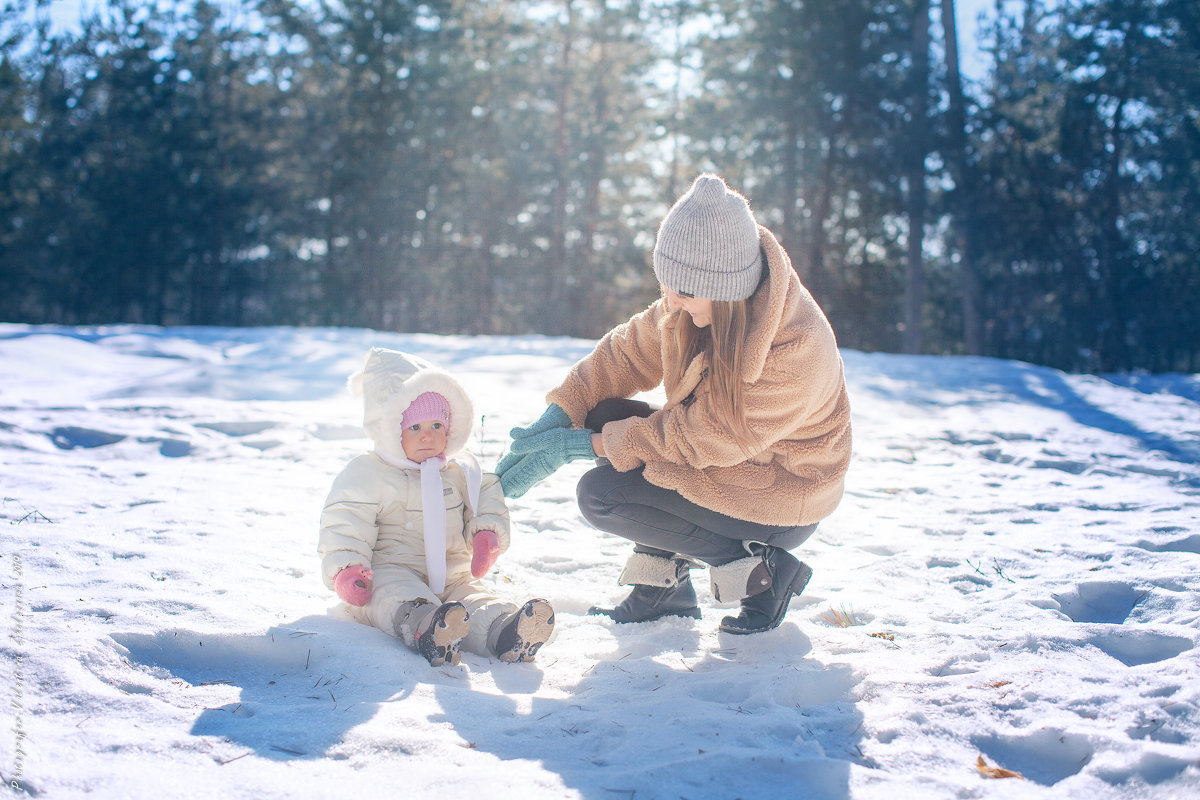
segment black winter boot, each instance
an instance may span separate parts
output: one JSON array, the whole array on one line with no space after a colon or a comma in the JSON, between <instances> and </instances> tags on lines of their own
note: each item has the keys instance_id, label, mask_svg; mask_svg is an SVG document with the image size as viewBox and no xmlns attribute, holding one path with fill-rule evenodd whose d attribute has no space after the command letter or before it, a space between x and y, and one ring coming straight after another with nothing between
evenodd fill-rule
<instances>
[{"instance_id":1,"label":"black winter boot","mask_svg":"<svg viewBox=\"0 0 1200 800\"><path fill-rule=\"evenodd\" d=\"M690 580L690 562L680 558L670 558L635 552L622 575L621 582L633 586L631 593L614 608L590 607L589 615L605 615L620 623L653 621L666 616L679 616L697 619L702 617L695 590Z\"/></svg>"},{"instance_id":2,"label":"black winter boot","mask_svg":"<svg viewBox=\"0 0 1200 800\"><path fill-rule=\"evenodd\" d=\"M812 571L808 565L798 560L787 551L773 546L761 545L760 552L766 580L749 581L753 585L765 585L764 589L741 600L741 609L736 615L724 617L719 627L721 631L739 635L762 632L774 629L781 623L788 609L791 598L801 594L811 577ZM761 572L756 567L754 575L761 576Z\"/></svg>"}]
</instances>

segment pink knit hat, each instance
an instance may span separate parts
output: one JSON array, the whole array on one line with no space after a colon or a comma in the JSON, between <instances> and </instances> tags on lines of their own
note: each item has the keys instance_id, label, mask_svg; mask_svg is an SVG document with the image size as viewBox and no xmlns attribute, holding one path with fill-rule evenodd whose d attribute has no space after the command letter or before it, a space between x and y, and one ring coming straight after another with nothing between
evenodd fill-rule
<instances>
[{"instance_id":1,"label":"pink knit hat","mask_svg":"<svg viewBox=\"0 0 1200 800\"><path fill-rule=\"evenodd\" d=\"M416 397L403 413L401 426L406 429L417 423L434 420L443 422L448 429L451 416L449 403L444 396L435 392L424 392Z\"/></svg>"}]
</instances>

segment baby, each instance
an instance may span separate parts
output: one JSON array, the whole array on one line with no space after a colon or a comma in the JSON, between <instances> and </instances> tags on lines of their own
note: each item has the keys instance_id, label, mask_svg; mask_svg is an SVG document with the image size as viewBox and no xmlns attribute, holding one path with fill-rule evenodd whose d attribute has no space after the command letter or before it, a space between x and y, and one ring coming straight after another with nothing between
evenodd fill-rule
<instances>
[{"instance_id":1,"label":"baby","mask_svg":"<svg viewBox=\"0 0 1200 800\"><path fill-rule=\"evenodd\" d=\"M354 617L404 641L435 666L460 663L460 647L477 654L494 656L505 662L531 661L552 633L555 613L547 601L533 598L520 607L495 597L479 581L509 544L509 514L496 475L483 473L474 457L463 449L471 431L474 408L464 389L449 374L410 354L372 347L362 370L350 377L350 388L364 400L364 428L375 449L351 460L335 479L322 511L319 547L324 582L349 606Z\"/></svg>"}]
</instances>

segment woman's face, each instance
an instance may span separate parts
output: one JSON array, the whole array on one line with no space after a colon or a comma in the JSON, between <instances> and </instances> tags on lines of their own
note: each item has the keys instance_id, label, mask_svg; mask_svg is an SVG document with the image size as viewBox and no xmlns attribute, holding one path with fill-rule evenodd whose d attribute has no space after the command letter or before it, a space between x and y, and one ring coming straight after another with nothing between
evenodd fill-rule
<instances>
[{"instance_id":1,"label":"woman's face","mask_svg":"<svg viewBox=\"0 0 1200 800\"><path fill-rule=\"evenodd\" d=\"M707 327L712 321L712 300L693 297L680 294L664 287L664 295L666 299L668 309L672 311L679 310L687 312L691 318L694 325L699 328Z\"/></svg>"}]
</instances>

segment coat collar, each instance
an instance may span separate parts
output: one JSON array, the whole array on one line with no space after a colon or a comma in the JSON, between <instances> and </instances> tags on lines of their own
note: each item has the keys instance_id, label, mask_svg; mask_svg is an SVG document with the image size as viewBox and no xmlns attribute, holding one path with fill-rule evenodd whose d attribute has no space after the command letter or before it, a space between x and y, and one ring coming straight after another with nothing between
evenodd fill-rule
<instances>
[{"instance_id":1,"label":"coat collar","mask_svg":"<svg viewBox=\"0 0 1200 800\"><path fill-rule=\"evenodd\" d=\"M774 235L766 228L759 225L760 243L766 255L766 276L752 297L750 303L751 325L745 346L742 379L748 383L754 383L761 377L770 351L793 308L802 289L798 278L787 254Z\"/></svg>"}]
</instances>

